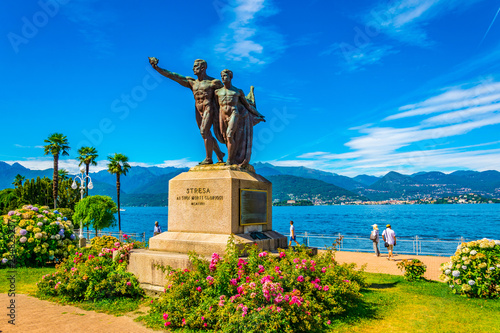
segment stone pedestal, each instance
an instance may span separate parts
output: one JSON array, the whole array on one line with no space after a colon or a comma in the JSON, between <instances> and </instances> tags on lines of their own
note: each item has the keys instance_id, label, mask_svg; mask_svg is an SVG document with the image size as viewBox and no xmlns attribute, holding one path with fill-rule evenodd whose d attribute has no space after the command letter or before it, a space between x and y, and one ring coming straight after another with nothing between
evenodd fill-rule
<instances>
[{"instance_id":1,"label":"stone pedestal","mask_svg":"<svg viewBox=\"0 0 500 333\"><path fill-rule=\"evenodd\" d=\"M255 173L253 167L249 166L244 168L222 164L197 166L169 181L168 231L149 239L149 250L132 251L130 259L129 270L135 274L144 285L143 287L163 285L165 281L161 272L155 268L155 264L176 268L189 267L187 252L194 251L201 255L209 256L215 252L223 256L229 238L233 235L235 242L240 248L248 244L257 244L262 250L271 251L287 247L286 237L272 230L272 184L265 178Z\"/></svg>"}]
</instances>

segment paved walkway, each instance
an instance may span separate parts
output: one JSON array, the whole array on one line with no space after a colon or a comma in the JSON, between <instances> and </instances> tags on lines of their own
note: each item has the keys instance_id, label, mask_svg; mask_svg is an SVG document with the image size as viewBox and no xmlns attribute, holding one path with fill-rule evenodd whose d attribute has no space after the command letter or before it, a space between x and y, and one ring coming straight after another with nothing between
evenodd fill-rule
<instances>
[{"instance_id":1,"label":"paved walkway","mask_svg":"<svg viewBox=\"0 0 500 333\"><path fill-rule=\"evenodd\" d=\"M403 275L403 272L396 267L397 263L404 259L419 259L428 267L424 277L431 280L440 281L439 276L441 273L439 269L441 264L450 261L450 257L427 256L405 255L399 255L396 253L394 257L394 261L387 260L387 253L381 253L381 257L376 257L373 253L347 252L338 251L336 254L336 260L340 263L356 263L359 267L365 264L367 265L365 271L372 273L382 273L396 275Z\"/></svg>"}]
</instances>

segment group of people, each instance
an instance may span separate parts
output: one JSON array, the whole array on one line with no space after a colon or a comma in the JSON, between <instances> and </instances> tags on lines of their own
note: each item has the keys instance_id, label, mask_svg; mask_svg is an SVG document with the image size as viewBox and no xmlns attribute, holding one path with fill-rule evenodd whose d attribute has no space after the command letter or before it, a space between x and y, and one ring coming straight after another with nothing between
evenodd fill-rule
<instances>
[{"instance_id":1,"label":"group of people","mask_svg":"<svg viewBox=\"0 0 500 333\"><path fill-rule=\"evenodd\" d=\"M382 234L382 238L384 242L384 244L388 251L388 255L387 260L394 260L393 251L395 245L396 247L396 234L394 230L392 230L391 225L387 224L385 229ZM372 225L373 229L370 235L370 239L373 241L373 245L375 256L380 257L379 243L380 239L379 233L379 229L377 224Z\"/></svg>"}]
</instances>

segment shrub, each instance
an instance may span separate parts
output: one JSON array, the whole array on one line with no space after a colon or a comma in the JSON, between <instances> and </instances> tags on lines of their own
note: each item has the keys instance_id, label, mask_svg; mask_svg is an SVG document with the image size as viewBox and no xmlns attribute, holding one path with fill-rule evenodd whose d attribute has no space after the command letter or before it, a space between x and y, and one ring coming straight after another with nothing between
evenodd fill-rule
<instances>
[{"instance_id":1,"label":"shrub","mask_svg":"<svg viewBox=\"0 0 500 333\"><path fill-rule=\"evenodd\" d=\"M119 242L119 240L115 237L107 235L103 235L105 236L96 237L92 238L91 243L91 247L97 251L101 251L101 249L106 248L113 248L115 243Z\"/></svg>"},{"instance_id":2,"label":"shrub","mask_svg":"<svg viewBox=\"0 0 500 333\"><path fill-rule=\"evenodd\" d=\"M404 271L404 276L405 280L410 281L414 281L418 280L423 279L423 275L426 271L426 267L423 262L418 259L404 259L396 265L400 270Z\"/></svg>"},{"instance_id":3,"label":"shrub","mask_svg":"<svg viewBox=\"0 0 500 333\"><path fill-rule=\"evenodd\" d=\"M73 230L73 224L66 217L62 217L61 213L56 210L49 210L47 206L38 207L30 205L26 205L21 208L10 212L6 215L2 216L0 239L0 252L3 264L14 264L19 267L28 266L43 266L49 261L56 261L67 257L76 247L77 242Z\"/></svg>"},{"instance_id":4,"label":"shrub","mask_svg":"<svg viewBox=\"0 0 500 333\"><path fill-rule=\"evenodd\" d=\"M440 277L443 281L449 285L453 293L461 294L468 297L491 298L500 298L500 241L484 239L460 244L455 254L448 263L442 264L441 269L443 273Z\"/></svg>"},{"instance_id":5,"label":"shrub","mask_svg":"<svg viewBox=\"0 0 500 333\"><path fill-rule=\"evenodd\" d=\"M103 248L101 252L89 247L81 252L77 252L64 261L59 265L56 266L57 270L55 273L46 275L37 283L37 291L38 295L60 297L64 299L75 301L97 301L97 300L123 297L134 298L142 297L144 293L140 287L138 281L134 275L126 271L127 262L126 257L134 244L123 244L119 243L113 249ZM117 251L124 251L120 255L116 255Z\"/></svg>"},{"instance_id":6,"label":"shrub","mask_svg":"<svg viewBox=\"0 0 500 333\"><path fill-rule=\"evenodd\" d=\"M226 332L303 332L322 331L328 328L332 319L356 306L361 297L360 290L365 284L364 272L354 270L355 265L337 265L332 250L326 251L312 260L304 248L297 247L295 252L291 250L281 251L277 257L260 251L256 246L248 249L248 258L239 258L240 252L230 240L224 259L214 253L210 262L191 254L190 259L193 265L194 270L169 270L168 277L170 282L158 300L152 302L149 319L158 326L165 326L169 328L186 327L194 330L205 329Z\"/></svg>"}]
</instances>

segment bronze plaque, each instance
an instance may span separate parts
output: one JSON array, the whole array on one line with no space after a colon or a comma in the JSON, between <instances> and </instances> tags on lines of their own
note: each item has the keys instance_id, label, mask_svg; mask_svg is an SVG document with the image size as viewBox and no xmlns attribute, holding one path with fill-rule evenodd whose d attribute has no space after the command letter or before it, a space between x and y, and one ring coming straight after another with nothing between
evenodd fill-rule
<instances>
[{"instance_id":1,"label":"bronze plaque","mask_svg":"<svg viewBox=\"0 0 500 333\"><path fill-rule=\"evenodd\" d=\"M267 216L267 191L261 190L240 189L240 225L246 225L267 224L268 219Z\"/></svg>"}]
</instances>

